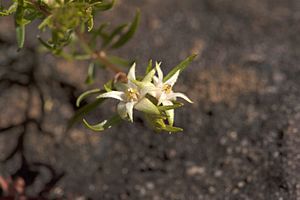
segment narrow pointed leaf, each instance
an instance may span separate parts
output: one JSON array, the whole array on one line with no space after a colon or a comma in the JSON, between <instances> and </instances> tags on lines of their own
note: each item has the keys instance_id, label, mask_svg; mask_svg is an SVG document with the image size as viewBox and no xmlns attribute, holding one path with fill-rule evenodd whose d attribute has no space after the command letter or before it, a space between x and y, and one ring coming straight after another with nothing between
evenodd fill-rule
<instances>
[{"instance_id":1,"label":"narrow pointed leaf","mask_svg":"<svg viewBox=\"0 0 300 200\"><path fill-rule=\"evenodd\" d=\"M82 100L93 94L98 94L104 92L99 89L92 89L94 90L89 90L83 93L78 97L76 102L76 106L79 107L81 102L82 102Z\"/></svg>"},{"instance_id":2,"label":"narrow pointed leaf","mask_svg":"<svg viewBox=\"0 0 300 200\"><path fill-rule=\"evenodd\" d=\"M146 73L144 74L148 74L153 68L152 61L152 59L150 60L149 61L148 65L146 69Z\"/></svg>"},{"instance_id":3,"label":"narrow pointed leaf","mask_svg":"<svg viewBox=\"0 0 300 200\"><path fill-rule=\"evenodd\" d=\"M108 80L108 82L104 84L104 88L106 91L107 92L113 91L112 90L113 84L112 86L113 82L111 79L109 82Z\"/></svg>"},{"instance_id":4,"label":"narrow pointed leaf","mask_svg":"<svg viewBox=\"0 0 300 200\"><path fill-rule=\"evenodd\" d=\"M112 63L122 67L126 67L126 68L130 67L133 63L133 61L129 61L125 59L115 56L108 56L108 60Z\"/></svg>"},{"instance_id":5,"label":"narrow pointed leaf","mask_svg":"<svg viewBox=\"0 0 300 200\"><path fill-rule=\"evenodd\" d=\"M127 32L125 33L121 36L120 37L116 43L111 46L111 48L118 48L122 46L129 40L132 38L138 26L140 19L140 11L138 10L134 19L134 20L131 24Z\"/></svg>"},{"instance_id":6,"label":"narrow pointed leaf","mask_svg":"<svg viewBox=\"0 0 300 200\"><path fill-rule=\"evenodd\" d=\"M121 34L121 32L129 25L127 24L123 24L114 29L110 35L104 40L103 45L102 43L103 48L110 44L113 39L119 34Z\"/></svg>"},{"instance_id":7,"label":"narrow pointed leaf","mask_svg":"<svg viewBox=\"0 0 300 200\"><path fill-rule=\"evenodd\" d=\"M23 48L25 39L25 25L17 25L16 29L16 33L18 46L19 49Z\"/></svg>"},{"instance_id":8,"label":"narrow pointed leaf","mask_svg":"<svg viewBox=\"0 0 300 200\"><path fill-rule=\"evenodd\" d=\"M101 132L99 131L104 131L106 129L110 128L115 125L121 122L122 120L120 116L118 115L114 115L114 116L109 119L110 120L105 120L97 124L93 125L90 125L84 118L83 121L84 123L87 127L88 128L94 131Z\"/></svg>"},{"instance_id":9,"label":"narrow pointed leaf","mask_svg":"<svg viewBox=\"0 0 300 200\"><path fill-rule=\"evenodd\" d=\"M197 55L195 54L194 54L190 56L184 60L175 67L165 76L163 80L164 82L171 78L179 69L180 73L182 71L192 62Z\"/></svg>"},{"instance_id":10,"label":"narrow pointed leaf","mask_svg":"<svg viewBox=\"0 0 300 200\"><path fill-rule=\"evenodd\" d=\"M95 109L98 105L102 104L105 100L106 99L98 99L93 102L82 107L78 110L75 113L72 117L68 122L67 129L68 131L71 127L72 128L73 125L79 121L81 121L83 118L83 116Z\"/></svg>"},{"instance_id":11,"label":"narrow pointed leaf","mask_svg":"<svg viewBox=\"0 0 300 200\"><path fill-rule=\"evenodd\" d=\"M88 84L92 84L94 82L95 74L95 67L94 63L90 63L88 70L87 79L86 77L85 83Z\"/></svg>"},{"instance_id":12,"label":"narrow pointed leaf","mask_svg":"<svg viewBox=\"0 0 300 200\"><path fill-rule=\"evenodd\" d=\"M111 9L115 3L115 0L110 1L112 2L101 2L94 5L93 7L95 11L103 11Z\"/></svg>"}]
</instances>

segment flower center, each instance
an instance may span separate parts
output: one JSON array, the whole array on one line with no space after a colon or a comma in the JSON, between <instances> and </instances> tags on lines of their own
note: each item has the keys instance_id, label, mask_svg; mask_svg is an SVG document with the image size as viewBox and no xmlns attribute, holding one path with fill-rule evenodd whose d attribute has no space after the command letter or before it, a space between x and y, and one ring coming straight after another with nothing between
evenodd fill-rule
<instances>
[{"instance_id":1,"label":"flower center","mask_svg":"<svg viewBox=\"0 0 300 200\"><path fill-rule=\"evenodd\" d=\"M139 94L137 90L132 88L129 88L128 90L127 88L126 95L128 101L137 101L138 99Z\"/></svg>"},{"instance_id":2,"label":"flower center","mask_svg":"<svg viewBox=\"0 0 300 200\"><path fill-rule=\"evenodd\" d=\"M165 84L162 89L166 94L167 94L171 93L172 89L172 86L169 84Z\"/></svg>"}]
</instances>

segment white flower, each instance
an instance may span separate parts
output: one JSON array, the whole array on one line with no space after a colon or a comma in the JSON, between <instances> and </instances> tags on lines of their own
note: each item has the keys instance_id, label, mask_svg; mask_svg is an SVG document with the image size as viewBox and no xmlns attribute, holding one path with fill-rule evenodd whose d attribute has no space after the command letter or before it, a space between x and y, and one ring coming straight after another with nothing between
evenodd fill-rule
<instances>
[{"instance_id":1,"label":"white flower","mask_svg":"<svg viewBox=\"0 0 300 200\"><path fill-rule=\"evenodd\" d=\"M112 91L101 94L96 98L112 98L120 100L120 102L117 106L117 110L120 116L124 119L128 117L131 122L133 122L133 108L145 112L155 114L159 114L158 108L149 100L145 96L150 88L152 84L150 83L151 79L155 72L156 71L152 71L147 74L143 81L139 82L140 85L135 84L136 80L135 71L135 62L130 69L127 76L128 82L126 83L119 83L115 84L117 91Z\"/></svg>"},{"instance_id":2,"label":"white flower","mask_svg":"<svg viewBox=\"0 0 300 200\"><path fill-rule=\"evenodd\" d=\"M177 97L182 98L189 102L189 103L193 103L185 94L173 91L173 87L177 80L180 72L179 70L171 77L168 80L164 81L163 78L163 73L160 67L160 63L156 63L156 67L157 75L159 76L153 76L153 82L156 88L156 89L153 93L151 90L150 94L157 98L158 101L158 105L162 104L164 106L168 106L173 105L172 101L176 100ZM169 115L168 120L171 126L174 122L174 109L173 109L165 111Z\"/></svg>"}]
</instances>

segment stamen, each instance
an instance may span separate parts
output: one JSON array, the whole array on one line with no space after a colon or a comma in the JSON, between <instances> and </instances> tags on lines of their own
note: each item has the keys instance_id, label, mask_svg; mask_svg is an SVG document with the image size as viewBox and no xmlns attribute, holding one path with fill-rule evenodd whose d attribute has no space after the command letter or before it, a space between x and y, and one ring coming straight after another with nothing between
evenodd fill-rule
<instances>
[{"instance_id":1,"label":"stamen","mask_svg":"<svg viewBox=\"0 0 300 200\"><path fill-rule=\"evenodd\" d=\"M138 99L139 94L137 90L132 88L128 88L130 89L127 89L126 94L128 102L129 101L137 101Z\"/></svg>"},{"instance_id":2,"label":"stamen","mask_svg":"<svg viewBox=\"0 0 300 200\"><path fill-rule=\"evenodd\" d=\"M165 84L163 87L163 91L167 94L171 93L172 89L172 86L169 84Z\"/></svg>"}]
</instances>

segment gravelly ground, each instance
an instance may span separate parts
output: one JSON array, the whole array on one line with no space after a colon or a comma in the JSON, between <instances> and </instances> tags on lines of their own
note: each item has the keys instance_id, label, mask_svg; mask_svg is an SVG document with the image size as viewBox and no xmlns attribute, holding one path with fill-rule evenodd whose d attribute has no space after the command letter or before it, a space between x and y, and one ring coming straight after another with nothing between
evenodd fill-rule
<instances>
[{"instance_id":1,"label":"gravelly ground","mask_svg":"<svg viewBox=\"0 0 300 200\"><path fill-rule=\"evenodd\" d=\"M85 72L84 63L78 66L40 54L31 48L18 54L14 51L16 47L7 32L1 30L0 59L0 110L0 127L21 124L16 127L0 133L0 159L6 158L14 147L20 135L24 136L24 145L20 147L29 166L35 165L28 170L21 155L16 155L0 164L0 175L7 176L15 173L19 168L28 177L37 171L37 177L26 191L31 195L36 195L50 178L63 176L56 184L51 193L51 197L63 198L120 199L188 199L246 199L295 200L300 199L300 63L300 2L296 0L252 0L244 1L230 0L142 1L135 0L121 2L115 10L104 17L116 23L132 17L134 8L139 7L143 13L141 25L136 37L123 49L117 51L125 57L135 57L140 65L144 64L151 58L163 61L163 66L166 71L192 52L199 52L199 57L182 76L181 80L177 84L177 89L188 94L196 102L177 111L176 124L184 128L184 133L174 135L164 134L157 134L147 128L142 118L136 114L136 124L124 124L109 130L102 134L94 134L79 126L65 134L63 125L73 112L74 97L85 89L81 74ZM102 109L90 116L90 120L96 120L109 113L110 109ZM44 116L42 121L27 120L28 118L39 119L42 114L41 103L38 96L41 90L44 97ZM43 163L51 166L55 172L52 176L48 168L36 163ZM99 85L108 78L99 74ZM16 80L8 90L10 82L5 80Z\"/></svg>"}]
</instances>

